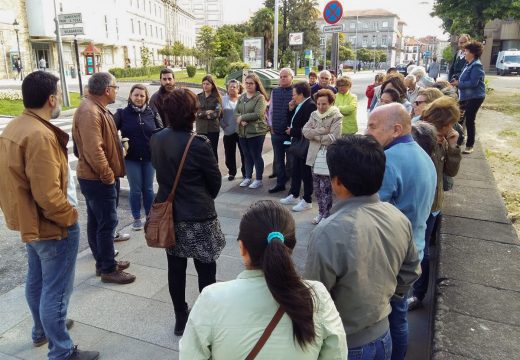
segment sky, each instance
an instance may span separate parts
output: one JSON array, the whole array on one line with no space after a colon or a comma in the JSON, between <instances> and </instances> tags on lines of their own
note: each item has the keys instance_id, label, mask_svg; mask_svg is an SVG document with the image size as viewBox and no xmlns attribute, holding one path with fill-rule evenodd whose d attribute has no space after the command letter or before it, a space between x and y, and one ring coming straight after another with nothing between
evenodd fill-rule
<instances>
[{"instance_id":1,"label":"sky","mask_svg":"<svg viewBox=\"0 0 520 360\"><path fill-rule=\"evenodd\" d=\"M443 33L441 26L442 22L438 17L432 18L429 14L432 10L434 0L372 0L368 2L365 0L342 0L344 15L348 14L348 10L355 10L381 8L392 12L398 15L407 25L404 30L406 36L411 36L422 37L428 35L432 35L444 40L448 40L448 35ZM227 24L234 24L244 22L256 11L263 6L264 0L223 0L224 10L224 22ZM319 4L319 8L322 12L324 6L327 1L323 0L318 0Z\"/></svg>"}]
</instances>

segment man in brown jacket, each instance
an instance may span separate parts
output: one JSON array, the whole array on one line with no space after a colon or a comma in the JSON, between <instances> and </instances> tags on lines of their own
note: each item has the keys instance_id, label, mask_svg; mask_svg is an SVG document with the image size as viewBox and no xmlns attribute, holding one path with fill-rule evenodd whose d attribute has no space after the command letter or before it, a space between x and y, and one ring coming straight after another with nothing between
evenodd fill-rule
<instances>
[{"instance_id":1,"label":"man in brown jacket","mask_svg":"<svg viewBox=\"0 0 520 360\"><path fill-rule=\"evenodd\" d=\"M87 232L89 245L96 261L96 274L101 276L101 281L119 284L126 284L135 281L135 276L122 271L129 267L130 263L126 261L116 262L113 243L115 230L118 221L116 207L117 199L116 184L117 178L124 176L125 172L123 157L123 150L117 134L117 130L111 112L107 109L107 105L114 102L118 88L114 78L110 73L95 73L88 81L89 94L82 102L80 106L75 112L72 131L79 157L76 171L81 190L86 199L87 209Z\"/></svg>"},{"instance_id":2,"label":"man in brown jacket","mask_svg":"<svg viewBox=\"0 0 520 360\"><path fill-rule=\"evenodd\" d=\"M0 136L0 206L4 214L8 228L19 231L27 249L28 267L26 286L26 297L34 322L32 334L34 346L40 346L49 342L49 359L73 359L94 360L99 357L99 353L90 351L78 351L66 330L73 322L66 319L68 304L72 292L79 239L78 213L67 199L68 165L67 146L69 136L59 128L50 123L49 119L58 117L61 109L61 95L58 85L59 79L50 73L38 71L28 75L22 84L23 101L25 109L22 115L12 120Z\"/></svg>"}]
</instances>

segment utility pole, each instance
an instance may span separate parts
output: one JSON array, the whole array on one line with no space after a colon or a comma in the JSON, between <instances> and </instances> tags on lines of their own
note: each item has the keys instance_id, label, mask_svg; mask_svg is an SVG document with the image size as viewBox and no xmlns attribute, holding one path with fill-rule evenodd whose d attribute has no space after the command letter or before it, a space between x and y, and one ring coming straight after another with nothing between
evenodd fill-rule
<instances>
[{"instance_id":1,"label":"utility pole","mask_svg":"<svg viewBox=\"0 0 520 360\"><path fill-rule=\"evenodd\" d=\"M68 89L66 81L64 65L63 56L63 51L62 46L60 29L58 15L56 0L53 0L54 6L55 16L56 38L58 49L58 53L60 76L60 81L62 89L63 103L64 106L69 107L70 105L70 101Z\"/></svg>"},{"instance_id":2,"label":"utility pole","mask_svg":"<svg viewBox=\"0 0 520 360\"><path fill-rule=\"evenodd\" d=\"M275 0L274 19L274 39L273 60L273 69L277 70L278 68L278 30L279 8L279 0ZM264 50L267 52L268 50L269 49Z\"/></svg>"},{"instance_id":3,"label":"utility pole","mask_svg":"<svg viewBox=\"0 0 520 360\"><path fill-rule=\"evenodd\" d=\"M79 50L78 43L76 35L74 35L74 44L76 56L77 64L77 72L79 84L79 87L80 97L83 97L83 89L81 73L81 67L80 63Z\"/></svg>"}]
</instances>

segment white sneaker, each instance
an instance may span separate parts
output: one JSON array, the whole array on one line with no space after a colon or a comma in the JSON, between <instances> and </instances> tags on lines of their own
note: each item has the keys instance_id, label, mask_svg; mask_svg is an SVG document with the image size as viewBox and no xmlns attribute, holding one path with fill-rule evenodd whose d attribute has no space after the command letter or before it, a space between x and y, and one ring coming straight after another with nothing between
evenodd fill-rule
<instances>
[{"instance_id":1,"label":"white sneaker","mask_svg":"<svg viewBox=\"0 0 520 360\"><path fill-rule=\"evenodd\" d=\"M323 217L321 216L323 215L318 214L317 216L313 218L312 223L316 225L319 224Z\"/></svg>"},{"instance_id":2,"label":"white sneaker","mask_svg":"<svg viewBox=\"0 0 520 360\"><path fill-rule=\"evenodd\" d=\"M301 199L299 203L292 208L293 211L298 212L299 212L311 209L312 207L312 203L308 203L303 199Z\"/></svg>"},{"instance_id":3,"label":"white sneaker","mask_svg":"<svg viewBox=\"0 0 520 360\"><path fill-rule=\"evenodd\" d=\"M295 197L291 194L286 197L280 200L280 204L281 203L285 205L295 205L299 203L299 198L297 197Z\"/></svg>"},{"instance_id":4,"label":"white sneaker","mask_svg":"<svg viewBox=\"0 0 520 360\"><path fill-rule=\"evenodd\" d=\"M250 185L252 181L250 178L245 178L240 184L239 186L242 187L246 187Z\"/></svg>"},{"instance_id":5,"label":"white sneaker","mask_svg":"<svg viewBox=\"0 0 520 360\"><path fill-rule=\"evenodd\" d=\"M262 186L263 186L262 180L254 180L249 186L250 189L256 189Z\"/></svg>"}]
</instances>

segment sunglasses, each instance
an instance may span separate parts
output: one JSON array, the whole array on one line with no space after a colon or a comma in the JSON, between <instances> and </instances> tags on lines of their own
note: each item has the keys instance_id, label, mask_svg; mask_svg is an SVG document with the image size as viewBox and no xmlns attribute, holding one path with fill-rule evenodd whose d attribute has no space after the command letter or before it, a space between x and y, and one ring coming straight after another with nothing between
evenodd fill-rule
<instances>
[{"instance_id":1,"label":"sunglasses","mask_svg":"<svg viewBox=\"0 0 520 360\"><path fill-rule=\"evenodd\" d=\"M413 103L417 106L418 106L423 103L426 103L426 101L416 101Z\"/></svg>"}]
</instances>

